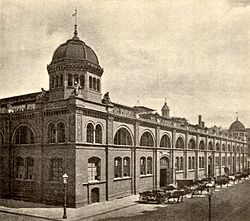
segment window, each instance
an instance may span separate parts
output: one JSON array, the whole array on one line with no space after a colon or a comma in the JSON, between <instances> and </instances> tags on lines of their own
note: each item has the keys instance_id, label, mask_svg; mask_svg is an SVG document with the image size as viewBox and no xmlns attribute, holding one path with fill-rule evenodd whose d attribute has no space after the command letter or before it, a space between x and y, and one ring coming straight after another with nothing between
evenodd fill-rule
<instances>
[{"instance_id":1,"label":"window","mask_svg":"<svg viewBox=\"0 0 250 221\"><path fill-rule=\"evenodd\" d=\"M59 77L60 76L56 75L56 87L59 86Z\"/></svg>"},{"instance_id":2,"label":"window","mask_svg":"<svg viewBox=\"0 0 250 221\"><path fill-rule=\"evenodd\" d=\"M189 170L193 168L192 167L191 157L188 157L188 168Z\"/></svg>"},{"instance_id":3,"label":"window","mask_svg":"<svg viewBox=\"0 0 250 221\"><path fill-rule=\"evenodd\" d=\"M222 146L222 151L226 151L226 147L224 143Z\"/></svg>"},{"instance_id":4,"label":"window","mask_svg":"<svg viewBox=\"0 0 250 221\"><path fill-rule=\"evenodd\" d=\"M184 143L183 138L179 137L176 142L176 148L179 149L184 149Z\"/></svg>"},{"instance_id":5,"label":"window","mask_svg":"<svg viewBox=\"0 0 250 221\"><path fill-rule=\"evenodd\" d=\"M148 157L147 160L147 174L153 174L153 169L152 171L153 167L153 164L152 157Z\"/></svg>"},{"instance_id":6,"label":"window","mask_svg":"<svg viewBox=\"0 0 250 221\"><path fill-rule=\"evenodd\" d=\"M60 79L59 84L61 86L63 86L63 75L60 75Z\"/></svg>"},{"instance_id":7,"label":"window","mask_svg":"<svg viewBox=\"0 0 250 221\"><path fill-rule=\"evenodd\" d=\"M128 130L124 128L120 128L116 133L115 135L114 142L115 145L119 145L132 146L132 139L130 134Z\"/></svg>"},{"instance_id":8,"label":"window","mask_svg":"<svg viewBox=\"0 0 250 221\"><path fill-rule=\"evenodd\" d=\"M180 170L179 165L179 157L176 157L176 170L179 171Z\"/></svg>"},{"instance_id":9,"label":"window","mask_svg":"<svg viewBox=\"0 0 250 221\"><path fill-rule=\"evenodd\" d=\"M15 133L14 142L16 144L30 144L34 143L34 135L31 129L27 126L20 126Z\"/></svg>"},{"instance_id":10,"label":"window","mask_svg":"<svg viewBox=\"0 0 250 221\"><path fill-rule=\"evenodd\" d=\"M96 90L96 78L93 78L93 89Z\"/></svg>"},{"instance_id":11,"label":"window","mask_svg":"<svg viewBox=\"0 0 250 221\"><path fill-rule=\"evenodd\" d=\"M183 157L180 157L180 168L178 169L183 170L184 166L183 159Z\"/></svg>"},{"instance_id":12,"label":"window","mask_svg":"<svg viewBox=\"0 0 250 221\"><path fill-rule=\"evenodd\" d=\"M205 146L204 141L200 141L199 148L200 150L204 150L205 148Z\"/></svg>"},{"instance_id":13,"label":"window","mask_svg":"<svg viewBox=\"0 0 250 221\"><path fill-rule=\"evenodd\" d=\"M60 122L59 124L58 122L57 129L58 133L57 134L57 140L59 143L64 142L65 142L65 127L64 123Z\"/></svg>"},{"instance_id":14,"label":"window","mask_svg":"<svg viewBox=\"0 0 250 221\"><path fill-rule=\"evenodd\" d=\"M125 157L123 160L123 174L126 178L126 176L130 176L130 158L129 157Z\"/></svg>"},{"instance_id":15,"label":"window","mask_svg":"<svg viewBox=\"0 0 250 221\"><path fill-rule=\"evenodd\" d=\"M72 74L68 74L68 86L73 86L73 79Z\"/></svg>"},{"instance_id":16,"label":"window","mask_svg":"<svg viewBox=\"0 0 250 221\"><path fill-rule=\"evenodd\" d=\"M100 92L100 81L101 80L97 79L97 91Z\"/></svg>"},{"instance_id":17,"label":"window","mask_svg":"<svg viewBox=\"0 0 250 221\"><path fill-rule=\"evenodd\" d=\"M216 157L216 163L215 161L216 164L214 165L218 167L220 163L220 161L219 157Z\"/></svg>"},{"instance_id":18,"label":"window","mask_svg":"<svg viewBox=\"0 0 250 221\"><path fill-rule=\"evenodd\" d=\"M55 143L56 141L56 129L54 124L52 123L50 123L48 127L48 142L51 143Z\"/></svg>"},{"instance_id":19,"label":"window","mask_svg":"<svg viewBox=\"0 0 250 221\"><path fill-rule=\"evenodd\" d=\"M56 76L53 78L54 82L53 83L55 88L57 85L57 80Z\"/></svg>"},{"instance_id":20,"label":"window","mask_svg":"<svg viewBox=\"0 0 250 221\"><path fill-rule=\"evenodd\" d=\"M85 77L86 76L82 75L80 77L80 84L81 88L84 88L85 86Z\"/></svg>"},{"instance_id":21,"label":"window","mask_svg":"<svg viewBox=\"0 0 250 221\"><path fill-rule=\"evenodd\" d=\"M220 150L220 146L218 142L216 145L216 151L219 151Z\"/></svg>"},{"instance_id":22,"label":"window","mask_svg":"<svg viewBox=\"0 0 250 221\"><path fill-rule=\"evenodd\" d=\"M140 146L144 146L153 147L154 145L153 139L152 135L148 132L144 132L142 136L141 137L140 142Z\"/></svg>"},{"instance_id":23,"label":"window","mask_svg":"<svg viewBox=\"0 0 250 221\"><path fill-rule=\"evenodd\" d=\"M231 157L228 157L228 164L230 167L231 163Z\"/></svg>"},{"instance_id":24,"label":"window","mask_svg":"<svg viewBox=\"0 0 250 221\"><path fill-rule=\"evenodd\" d=\"M225 166L225 157L222 157L222 166Z\"/></svg>"},{"instance_id":25,"label":"window","mask_svg":"<svg viewBox=\"0 0 250 221\"><path fill-rule=\"evenodd\" d=\"M89 123L87 126L87 142L89 143L93 143L94 141L94 128L93 124Z\"/></svg>"},{"instance_id":26,"label":"window","mask_svg":"<svg viewBox=\"0 0 250 221\"><path fill-rule=\"evenodd\" d=\"M76 73L74 76L74 84L78 84L79 82L79 77Z\"/></svg>"},{"instance_id":27,"label":"window","mask_svg":"<svg viewBox=\"0 0 250 221\"><path fill-rule=\"evenodd\" d=\"M188 147L190 149L195 149L195 142L192 138L189 142Z\"/></svg>"},{"instance_id":28,"label":"window","mask_svg":"<svg viewBox=\"0 0 250 221\"><path fill-rule=\"evenodd\" d=\"M228 151L230 152L231 151L231 147L229 143L228 145Z\"/></svg>"},{"instance_id":29,"label":"window","mask_svg":"<svg viewBox=\"0 0 250 221\"><path fill-rule=\"evenodd\" d=\"M25 172L24 161L22 157L16 157L16 163L15 161L16 169L16 178L19 179L24 179L25 177Z\"/></svg>"},{"instance_id":30,"label":"window","mask_svg":"<svg viewBox=\"0 0 250 221\"><path fill-rule=\"evenodd\" d=\"M34 159L30 157L27 157L26 160L26 179L28 179L32 180L33 178L34 163Z\"/></svg>"},{"instance_id":31,"label":"window","mask_svg":"<svg viewBox=\"0 0 250 221\"><path fill-rule=\"evenodd\" d=\"M145 157L141 157L140 160L140 175L146 175L146 158Z\"/></svg>"},{"instance_id":32,"label":"window","mask_svg":"<svg viewBox=\"0 0 250 221\"><path fill-rule=\"evenodd\" d=\"M50 181L59 181L61 178L63 174L62 161L62 159L60 158L55 158L50 160Z\"/></svg>"},{"instance_id":33,"label":"window","mask_svg":"<svg viewBox=\"0 0 250 221\"><path fill-rule=\"evenodd\" d=\"M202 168L206 168L205 167L204 157L203 156L201 160L202 166Z\"/></svg>"},{"instance_id":34,"label":"window","mask_svg":"<svg viewBox=\"0 0 250 221\"><path fill-rule=\"evenodd\" d=\"M101 178L101 160L97 157L93 157L89 159L88 160L88 181L92 181L99 180L100 182Z\"/></svg>"},{"instance_id":35,"label":"window","mask_svg":"<svg viewBox=\"0 0 250 221\"><path fill-rule=\"evenodd\" d=\"M92 89L93 87L92 77L90 75L89 80L89 88Z\"/></svg>"},{"instance_id":36,"label":"window","mask_svg":"<svg viewBox=\"0 0 250 221\"><path fill-rule=\"evenodd\" d=\"M202 162L200 161L202 161L200 156L199 158L199 168L202 168Z\"/></svg>"},{"instance_id":37,"label":"window","mask_svg":"<svg viewBox=\"0 0 250 221\"><path fill-rule=\"evenodd\" d=\"M163 135L160 142L160 147L171 148L171 143L169 137L167 135Z\"/></svg>"},{"instance_id":38,"label":"window","mask_svg":"<svg viewBox=\"0 0 250 221\"><path fill-rule=\"evenodd\" d=\"M208 150L213 150L213 146L212 142L209 142L208 146Z\"/></svg>"},{"instance_id":39,"label":"window","mask_svg":"<svg viewBox=\"0 0 250 221\"><path fill-rule=\"evenodd\" d=\"M95 132L95 143L97 143L101 144L102 142L102 129L101 125L98 124L96 127Z\"/></svg>"},{"instance_id":40,"label":"window","mask_svg":"<svg viewBox=\"0 0 250 221\"><path fill-rule=\"evenodd\" d=\"M114 176L115 178L122 177L122 159L120 157L116 157L114 161Z\"/></svg>"},{"instance_id":41,"label":"window","mask_svg":"<svg viewBox=\"0 0 250 221\"><path fill-rule=\"evenodd\" d=\"M0 145L3 145L4 143L4 141L2 133L0 131Z\"/></svg>"},{"instance_id":42,"label":"window","mask_svg":"<svg viewBox=\"0 0 250 221\"><path fill-rule=\"evenodd\" d=\"M192 169L195 169L195 157L192 157Z\"/></svg>"}]
</instances>

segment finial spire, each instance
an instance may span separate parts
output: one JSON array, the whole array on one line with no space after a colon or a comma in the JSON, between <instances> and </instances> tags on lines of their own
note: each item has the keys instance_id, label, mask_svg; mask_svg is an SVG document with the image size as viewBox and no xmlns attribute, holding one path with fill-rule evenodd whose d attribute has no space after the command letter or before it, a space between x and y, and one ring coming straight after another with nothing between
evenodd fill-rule
<instances>
[{"instance_id":1,"label":"finial spire","mask_svg":"<svg viewBox=\"0 0 250 221\"><path fill-rule=\"evenodd\" d=\"M236 121L238 121L238 120L239 115L237 111L236 113Z\"/></svg>"},{"instance_id":2,"label":"finial spire","mask_svg":"<svg viewBox=\"0 0 250 221\"><path fill-rule=\"evenodd\" d=\"M74 17L75 17L74 31L74 37L72 38L77 38L78 40L77 33L78 35L77 30L77 10L75 7L75 12L71 15Z\"/></svg>"}]
</instances>

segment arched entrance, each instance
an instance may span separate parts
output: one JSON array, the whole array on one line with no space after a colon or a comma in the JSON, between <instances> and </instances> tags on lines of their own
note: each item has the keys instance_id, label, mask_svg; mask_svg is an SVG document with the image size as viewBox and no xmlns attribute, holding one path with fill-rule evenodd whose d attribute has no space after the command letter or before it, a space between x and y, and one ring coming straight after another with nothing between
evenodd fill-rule
<instances>
[{"instance_id":1,"label":"arched entrance","mask_svg":"<svg viewBox=\"0 0 250 221\"><path fill-rule=\"evenodd\" d=\"M168 157L162 157L160 160L160 187L163 187L169 185L171 182L172 184L172 177L170 165L170 161Z\"/></svg>"},{"instance_id":2,"label":"arched entrance","mask_svg":"<svg viewBox=\"0 0 250 221\"><path fill-rule=\"evenodd\" d=\"M99 189L100 188L93 188L91 191L91 203L99 202L99 197L100 193L98 192L100 192Z\"/></svg>"},{"instance_id":3,"label":"arched entrance","mask_svg":"<svg viewBox=\"0 0 250 221\"><path fill-rule=\"evenodd\" d=\"M213 167L212 162L213 164L212 159L212 158L210 155L208 158L208 177L214 176L213 175Z\"/></svg>"}]
</instances>

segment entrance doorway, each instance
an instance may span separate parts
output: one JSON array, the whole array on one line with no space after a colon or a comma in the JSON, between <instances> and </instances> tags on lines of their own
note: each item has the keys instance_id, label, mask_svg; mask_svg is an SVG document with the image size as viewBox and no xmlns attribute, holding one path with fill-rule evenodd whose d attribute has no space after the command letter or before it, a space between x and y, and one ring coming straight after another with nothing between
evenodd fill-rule
<instances>
[{"instance_id":1,"label":"entrance doorway","mask_svg":"<svg viewBox=\"0 0 250 221\"><path fill-rule=\"evenodd\" d=\"M99 197L100 193L99 192L99 188L93 188L91 191L91 203L99 202Z\"/></svg>"},{"instance_id":2,"label":"entrance doorway","mask_svg":"<svg viewBox=\"0 0 250 221\"><path fill-rule=\"evenodd\" d=\"M169 158L167 157L162 157L160 160L160 187L163 187L168 185L173 182L171 181L173 180L170 166Z\"/></svg>"}]
</instances>

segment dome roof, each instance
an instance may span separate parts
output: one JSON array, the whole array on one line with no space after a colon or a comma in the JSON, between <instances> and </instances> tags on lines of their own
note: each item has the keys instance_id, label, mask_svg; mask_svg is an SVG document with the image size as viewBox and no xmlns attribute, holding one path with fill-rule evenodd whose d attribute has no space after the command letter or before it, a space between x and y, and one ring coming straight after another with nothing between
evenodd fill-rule
<instances>
[{"instance_id":1,"label":"dome roof","mask_svg":"<svg viewBox=\"0 0 250 221\"><path fill-rule=\"evenodd\" d=\"M165 103L161 110L164 111L165 110L169 111L170 109L167 104L166 101Z\"/></svg>"},{"instance_id":2,"label":"dome roof","mask_svg":"<svg viewBox=\"0 0 250 221\"><path fill-rule=\"evenodd\" d=\"M236 121L231 124L229 131L230 131L233 132L231 131L236 132L241 131L245 131L245 126L237 119Z\"/></svg>"},{"instance_id":3,"label":"dome roof","mask_svg":"<svg viewBox=\"0 0 250 221\"><path fill-rule=\"evenodd\" d=\"M64 43L57 48L54 53L52 58L52 62L50 63L57 63L58 61L71 60L84 61L82 60L88 61L95 64L99 66L99 62L97 56L94 51L81 40L76 36L75 36L71 39L70 39L65 43Z\"/></svg>"}]
</instances>

